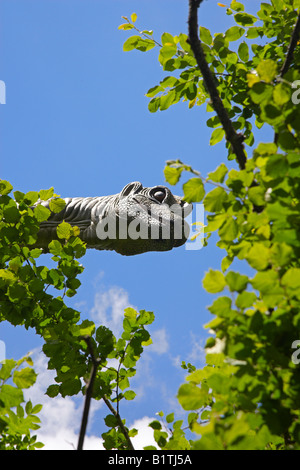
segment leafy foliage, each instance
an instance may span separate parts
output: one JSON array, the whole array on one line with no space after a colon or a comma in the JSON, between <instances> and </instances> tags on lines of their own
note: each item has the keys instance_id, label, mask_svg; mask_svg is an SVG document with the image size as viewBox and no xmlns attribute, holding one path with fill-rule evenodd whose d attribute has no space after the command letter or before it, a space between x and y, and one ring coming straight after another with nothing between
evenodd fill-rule
<instances>
[{"instance_id":1,"label":"leafy foliage","mask_svg":"<svg viewBox=\"0 0 300 470\"><path fill-rule=\"evenodd\" d=\"M26 402L24 407L20 404L24 402L24 398L22 389L26 389L32 386L36 380L36 374L31 367L33 364L30 357L26 357L18 361L12 359L8 360L1 364L0 373L0 429L1 435L0 450L32 450L43 447L42 443L37 441L37 435L31 436L30 430L37 430L40 426L40 420L36 415L41 409L43 405L32 405L31 401ZM19 370L20 366L26 361L30 367L24 367Z\"/></svg>"},{"instance_id":2,"label":"leafy foliage","mask_svg":"<svg viewBox=\"0 0 300 470\"><path fill-rule=\"evenodd\" d=\"M130 439L137 431L127 429L119 414L120 400L134 400L135 394L130 388L130 378L135 375L137 362L145 346L152 343L145 326L153 322L155 316L150 312L142 310L138 313L132 307L125 310L122 335L118 340L109 329L101 324L97 329L92 321L80 319L80 313L67 305L66 300L75 295L81 283L78 277L84 269L78 260L85 254L85 245L78 236L80 230L63 221L57 228L57 239L50 242L48 247L52 259L56 264L55 269L37 264L43 251L35 246L36 238L40 223L48 218L51 212L59 212L64 206L64 201L54 194L53 188L25 194L15 190L13 198L10 194L13 188L8 181L0 180L1 235L0 240L0 321L8 321L14 325L24 325L26 329L32 328L44 339L43 351L48 358L48 368L56 371L55 384L50 384L46 392L52 398L59 394L64 397L84 393L89 379L94 356L96 356L99 364L93 388L92 397L97 400L103 399L113 413L105 418L105 424L111 429L103 434L105 448L130 448ZM24 417L24 411L20 404L23 400L22 389L34 384L36 375L33 370L28 368L12 372L13 368L21 364L8 359L2 367L0 378L4 381L12 377L17 388L3 383L0 393L1 431L1 445L5 448L34 448L39 446L34 437L30 438L29 429L37 429L37 418L31 416L40 410L26 403L25 410L28 416ZM33 204L50 199L50 210L42 205ZM117 412L113 407L112 403L117 403ZM92 350L87 347L87 337ZM17 406L17 413L13 411Z\"/></svg>"},{"instance_id":3,"label":"leafy foliage","mask_svg":"<svg viewBox=\"0 0 300 470\"><path fill-rule=\"evenodd\" d=\"M200 436L187 442L180 424L176 421L171 436L158 421L151 424L156 441L162 449L170 449L176 439L176 449L299 449L300 375L299 365L292 359L292 344L300 335L300 299L299 234L300 140L299 133L300 109L293 89L300 78L300 50L296 40L291 54L291 38L300 32L295 28L300 6L299 0L272 0L268 3L263 3L255 16L247 13L242 2L232 1L225 13L234 18L236 24L223 33L211 34L207 28L200 26L199 35L208 66L213 73L219 94L235 129L242 134L246 145L254 148L243 170L222 163L205 177L180 160L169 160L164 171L166 181L172 185L177 184L185 171L193 175L183 186L185 199L190 202L203 202L207 217L204 243L206 247L212 232L218 232L217 246L226 251L219 270L209 270L203 280L203 286L208 292L219 295L208 309L214 317L207 326L214 335L207 340L206 366L200 370L190 370L186 383L182 384L178 392L178 399L183 409L189 411L188 429ZM164 72L172 72L147 92L150 112L163 111L182 100L188 103L189 108L205 104L209 114L214 112L210 97L194 56L187 36L183 34L176 36L164 33L160 42L153 45L159 48L158 59ZM218 115L213 113L206 123L212 130L210 145L214 145L224 140L225 134ZM264 125L274 130L274 142L260 143L254 147L255 135ZM235 260L241 260L253 275L245 274L228 269ZM229 141L226 141L228 161L236 158ZM214 185L214 189L207 191L207 183Z\"/></svg>"},{"instance_id":4,"label":"leafy foliage","mask_svg":"<svg viewBox=\"0 0 300 470\"><path fill-rule=\"evenodd\" d=\"M118 29L136 33L125 40L124 51L158 49L158 60L167 75L147 92L150 112L164 111L181 100L187 102L189 108L206 104L207 112L212 113L206 124L211 129L210 146L226 141L228 164L222 163L205 177L180 160L169 160L164 171L166 182L177 185L184 172L192 176L183 184L185 199L190 202L202 202L207 213L204 246L211 242L210 237L214 232L218 235L217 247L226 251L219 270L208 270L203 280L203 287L211 294L217 294L209 310L213 316L207 327L212 334L206 342L206 366L202 369L183 363L182 368L188 371L186 381L178 390L178 401L187 414L186 423L175 419L174 413L158 413L159 418L150 423L158 449L299 449L300 377L299 365L293 354L300 332L299 200L300 176L300 153L298 93L294 89L300 82L300 67L298 19L299 0L273 0L263 3L255 16L247 13L243 4L234 0L225 11L234 18L236 24L223 33L212 34L205 26L200 26L199 35L207 63L214 76L218 93L235 130L241 134L249 155L244 168L234 168L237 156L216 112L187 35L164 33L158 42L152 30L138 30L135 12ZM62 221L57 230L57 237L48 246L55 269L40 265L41 250L35 246L39 224L48 219L51 212L59 212L65 203L51 189L25 193L14 190L9 182L0 179L0 320L34 329L44 342L43 350L48 359L48 368L56 371L55 383L48 386L47 393L49 397L83 394L88 405L90 398L104 401L110 411L104 420L108 429L102 436L105 449L133 449L131 438L137 434L136 428L129 430L120 414L120 401L135 399L135 393L130 387L130 378L135 375L137 362L146 346L152 341L146 327L154 321L152 312L125 309L121 338L116 338L108 328L80 318L80 313L67 305L68 298L76 295L83 267L78 260L85 254L85 246L79 237L79 229ZM22 390L34 384L37 374L29 367L18 369L24 361L7 360L0 370L0 449L33 449L41 446L29 432L38 428L40 405L25 404ZM273 129L275 141L255 144L255 136L263 126ZM234 270L235 260L244 262L245 273ZM50 199L50 209L36 203Z\"/></svg>"}]
</instances>

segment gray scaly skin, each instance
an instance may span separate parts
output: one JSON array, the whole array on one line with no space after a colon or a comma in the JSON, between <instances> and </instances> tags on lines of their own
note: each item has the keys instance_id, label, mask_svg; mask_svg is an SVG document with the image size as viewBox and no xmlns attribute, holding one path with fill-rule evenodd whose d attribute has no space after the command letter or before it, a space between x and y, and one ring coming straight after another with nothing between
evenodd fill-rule
<instances>
[{"instance_id":1,"label":"gray scaly skin","mask_svg":"<svg viewBox=\"0 0 300 470\"><path fill-rule=\"evenodd\" d=\"M189 229L184 219L192 210L192 205L187 203L177 196L173 195L169 189L163 186L157 186L145 189L139 181L127 184L120 193L112 196L94 197L85 197L65 198L65 208L58 214L52 213L47 221L41 223L36 246L47 251L48 245L53 239L57 239L56 228L63 221L80 228L80 237L86 244L87 248L93 248L99 250L114 250L123 255L133 255L151 251L166 251L183 244L187 240ZM139 230L142 225L146 231L147 237L123 237L119 235L119 228L124 221L127 229L134 223L133 229L136 228L135 235ZM108 228L108 220L114 221L117 229L113 236L99 238ZM49 201L40 203L49 208ZM169 227L169 231L164 231L165 227ZM181 230L178 237L178 226Z\"/></svg>"}]
</instances>

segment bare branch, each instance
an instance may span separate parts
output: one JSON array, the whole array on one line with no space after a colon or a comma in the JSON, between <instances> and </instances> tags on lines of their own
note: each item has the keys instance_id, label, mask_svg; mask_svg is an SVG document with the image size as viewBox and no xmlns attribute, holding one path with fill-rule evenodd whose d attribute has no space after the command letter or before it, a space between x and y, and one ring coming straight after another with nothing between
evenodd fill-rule
<instances>
[{"instance_id":1,"label":"bare branch","mask_svg":"<svg viewBox=\"0 0 300 470\"><path fill-rule=\"evenodd\" d=\"M286 58L280 72L280 77L282 78L285 73L287 72L290 65L293 59L293 57L294 51L299 39L300 31L300 13L299 15L296 23L291 37Z\"/></svg>"},{"instance_id":2,"label":"bare branch","mask_svg":"<svg viewBox=\"0 0 300 470\"><path fill-rule=\"evenodd\" d=\"M232 149L236 156L240 169L245 169L246 157L243 143L244 139L244 135L236 132L220 97L217 88L214 75L209 68L198 34L198 9L203 0L189 0L189 15L188 20L189 42L202 75L206 87L212 101L212 105L218 116L222 124L227 140L231 145Z\"/></svg>"}]
</instances>

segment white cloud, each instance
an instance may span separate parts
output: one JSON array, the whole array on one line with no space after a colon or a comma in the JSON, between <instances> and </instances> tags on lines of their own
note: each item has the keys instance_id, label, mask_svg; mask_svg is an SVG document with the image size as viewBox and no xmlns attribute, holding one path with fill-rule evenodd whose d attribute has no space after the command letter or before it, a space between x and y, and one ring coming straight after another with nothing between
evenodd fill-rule
<instances>
[{"instance_id":1,"label":"white cloud","mask_svg":"<svg viewBox=\"0 0 300 470\"><path fill-rule=\"evenodd\" d=\"M94 306L91 311L91 318L97 325L102 324L111 329L116 337L119 337L122 331L122 327L124 316L124 309L128 307L133 307L130 303L128 294L122 287L112 287L104 292L97 292L95 296Z\"/></svg>"},{"instance_id":2,"label":"white cloud","mask_svg":"<svg viewBox=\"0 0 300 470\"><path fill-rule=\"evenodd\" d=\"M206 354L204 346L205 340L199 336L195 335L192 331L190 334L191 338L191 344L192 348L190 352L187 357L187 360L197 367L202 367L205 363L205 356Z\"/></svg>"},{"instance_id":3,"label":"white cloud","mask_svg":"<svg viewBox=\"0 0 300 470\"><path fill-rule=\"evenodd\" d=\"M158 354L163 354L167 352L169 348L169 342L168 344L167 334L165 329L159 329L161 330L156 330L151 333L152 344L153 343L150 347L150 351L152 352L156 352Z\"/></svg>"},{"instance_id":4,"label":"white cloud","mask_svg":"<svg viewBox=\"0 0 300 470\"><path fill-rule=\"evenodd\" d=\"M153 445L158 447L154 439L153 434L153 429L149 427L149 423L153 421L155 418L144 417L133 422L132 426L129 428L134 428L138 430L138 434L131 439L133 446L136 450L142 450L146 446Z\"/></svg>"}]
</instances>

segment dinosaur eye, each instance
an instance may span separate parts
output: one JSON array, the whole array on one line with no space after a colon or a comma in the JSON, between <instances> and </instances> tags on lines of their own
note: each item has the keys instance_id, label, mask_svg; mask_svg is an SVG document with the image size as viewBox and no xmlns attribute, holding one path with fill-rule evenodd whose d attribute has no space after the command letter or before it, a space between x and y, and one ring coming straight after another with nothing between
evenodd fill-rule
<instances>
[{"instance_id":1,"label":"dinosaur eye","mask_svg":"<svg viewBox=\"0 0 300 470\"><path fill-rule=\"evenodd\" d=\"M159 202L163 202L164 198L165 198L166 194L164 190L158 190L153 193L154 200L155 199Z\"/></svg>"}]
</instances>

